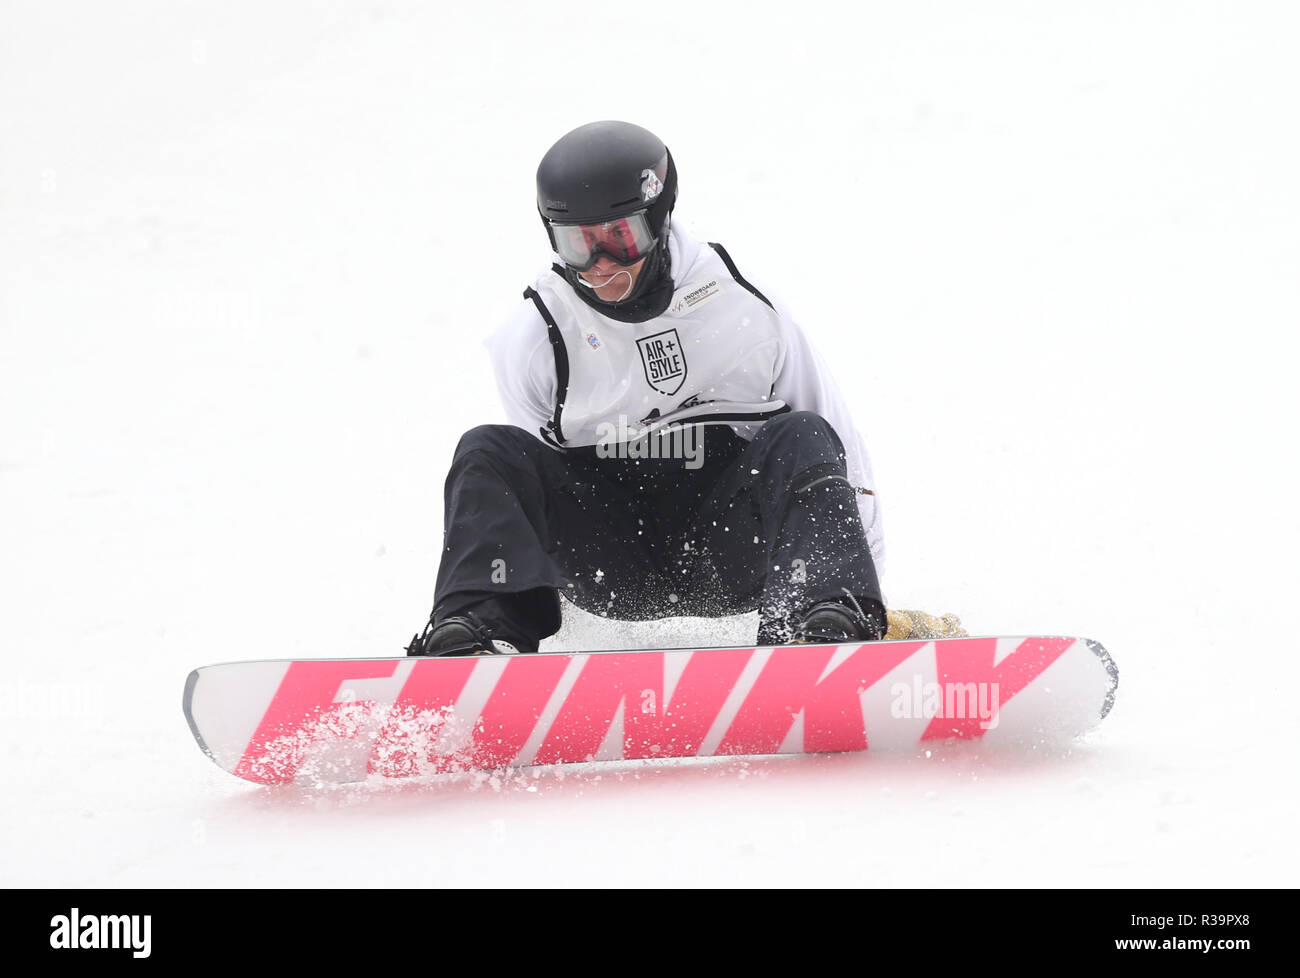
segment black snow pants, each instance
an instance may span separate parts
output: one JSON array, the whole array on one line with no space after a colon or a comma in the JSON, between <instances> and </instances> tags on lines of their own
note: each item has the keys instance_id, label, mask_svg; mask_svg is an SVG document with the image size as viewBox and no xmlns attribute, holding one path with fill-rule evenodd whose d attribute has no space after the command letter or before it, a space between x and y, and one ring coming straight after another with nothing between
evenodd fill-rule
<instances>
[{"instance_id":1,"label":"black snow pants","mask_svg":"<svg viewBox=\"0 0 1300 978\"><path fill-rule=\"evenodd\" d=\"M842 443L830 425L816 413L792 412L769 419L748 442L724 425L701 426L696 458L600 457L594 448L556 450L517 426L487 425L471 429L459 442L445 485L444 539L436 586L433 621L470 611L493 625L495 634L528 652L560 628L560 593L582 609L615 619L642 620L675 616L719 616L759 610L759 645L785 642L812 603L852 593L867 614L883 624L884 608L852 485L847 482Z\"/></svg>"}]
</instances>

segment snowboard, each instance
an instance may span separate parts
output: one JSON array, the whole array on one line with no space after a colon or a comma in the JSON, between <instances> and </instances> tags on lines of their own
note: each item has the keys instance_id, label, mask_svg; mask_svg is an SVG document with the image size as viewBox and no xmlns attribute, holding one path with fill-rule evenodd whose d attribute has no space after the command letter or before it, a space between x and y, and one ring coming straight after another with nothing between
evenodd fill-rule
<instances>
[{"instance_id":1,"label":"snowboard","mask_svg":"<svg viewBox=\"0 0 1300 978\"><path fill-rule=\"evenodd\" d=\"M851 751L906 751L953 739L1021 749L1067 743L1092 729L1111 709L1119 680L1115 664L1101 644L1088 639L1041 636L964 638L751 648L714 648L415 658L264 660L209 665L191 672L184 688L183 709L197 743L219 767L257 784L355 782L374 776L404 778L435 773L614 760Z\"/></svg>"}]
</instances>

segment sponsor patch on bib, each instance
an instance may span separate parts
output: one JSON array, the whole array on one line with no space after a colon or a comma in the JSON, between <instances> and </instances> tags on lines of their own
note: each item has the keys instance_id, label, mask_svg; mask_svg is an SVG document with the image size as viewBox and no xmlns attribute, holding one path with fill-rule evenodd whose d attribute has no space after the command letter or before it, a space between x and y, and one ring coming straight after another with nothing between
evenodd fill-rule
<instances>
[{"instance_id":1,"label":"sponsor patch on bib","mask_svg":"<svg viewBox=\"0 0 1300 978\"><path fill-rule=\"evenodd\" d=\"M668 310L670 314L677 315L685 314L721 293L721 285L718 279L711 279L706 281L688 284L677 291L674 295Z\"/></svg>"}]
</instances>

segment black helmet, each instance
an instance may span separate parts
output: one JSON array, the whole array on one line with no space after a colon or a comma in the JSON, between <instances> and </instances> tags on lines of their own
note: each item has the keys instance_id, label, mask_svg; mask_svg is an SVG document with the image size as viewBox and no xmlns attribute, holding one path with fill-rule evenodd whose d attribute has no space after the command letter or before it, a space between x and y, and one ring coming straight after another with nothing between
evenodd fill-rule
<instances>
[{"instance_id":1,"label":"black helmet","mask_svg":"<svg viewBox=\"0 0 1300 978\"><path fill-rule=\"evenodd\" d=\"M553 249L557 243L552 225L600 224L643 211L653 238L650 247L665 245L669 216L677 197L677 177L672 157L664 143L644 128L626 122L604 121L586 124L561 137L544 155L536 174L538 210L550 234Z\"/></svg>"}]
</instances>

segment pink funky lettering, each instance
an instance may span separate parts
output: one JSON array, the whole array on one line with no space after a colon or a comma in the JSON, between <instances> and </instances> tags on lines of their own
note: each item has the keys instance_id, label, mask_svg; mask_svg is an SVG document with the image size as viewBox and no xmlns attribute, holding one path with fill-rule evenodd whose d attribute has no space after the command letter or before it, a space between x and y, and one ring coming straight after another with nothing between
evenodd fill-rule
<instances>
[{"instance_id":1,"label":"pink funky lettering","mask_svg":"<svg viewBox=\"0 0 1300 978\"><path fill-rule=\"evenodd\" d=\"M416 661L372 746L367 765L368 772L391 777L407 777L422 773L422 766L428 760L456 701L478 661L473 658L431 658Z\"/></svg>"},{"instance_id":2,"label":"pink funky lettering","mask_svg":"<svg viewBox=\"0 0 1300 978\"><path fill-rule=\"evenodd\" d=\"M263 783L279 783L293 780L309 747L320 740L353 737L368 717L374 701L358 700L339 703L335 701L343 684L351 680L390 677L398 664L393 660L309 660L291 662L234 771L240 777Z\"/></svg>"},{"instance_id":3,"label":"pink funky lettering","mask_svg":"<svg viewBox=\"0 0 1300 978\"><path fill-rule=\"evenodd\" d=\"M569 662L568 657L519 655L511 657L474 726L470 763L476 767L499 767L513 762L531 734Z\"/></svg>"},{"instance_id":4,"label":"pink funky lettering","mask_svg":"<svg viewBox=\"0 0 1300 978\"><path fill-rule=\"evenodd\" d=\"M1074 643L1074 638L1027 638L1009 655L994 667L998 639L993 637L937 642L937 679L945 704L951 699L960 703L963 716L945 717L942 710L931 721L922 736L922 741L948 738L971 739L981 738L998 709L1040 675ZM982 716L979 709L971 709L971 702L991 707L991 716Z\"/></svg>"},{"instance_id":5,"label":"pink funky lettering","mask_svg":"<svg viewBox=\"0 0 1300 978\"><path fill-rule=\"evenodd\" d=\"M835 652L836 646L805 646L774 649L717 748L718 754L777 753L799 714L804 713L804 749L811 752L864 750L868 746L860 694L928 643L922 642L892 642L862 645L824 678L819 678Z\"/></svg>"},{"instance_id":6,"label":"pink funky lettering","mask_svg":"<svg viewBox=\"0 0 1300 978\"><path fill-rule=\"evenodd\" d=\"M594 756L607 735L621 705L623 709L623 757L627 759L662 756L688 756L695 754L753 651L739 650L705 650L692 653L668 702L664 698L665 656L665 652L594 655L585 664L539 751L536 763L579 762Z\"/></svg>"}]
</instances>

